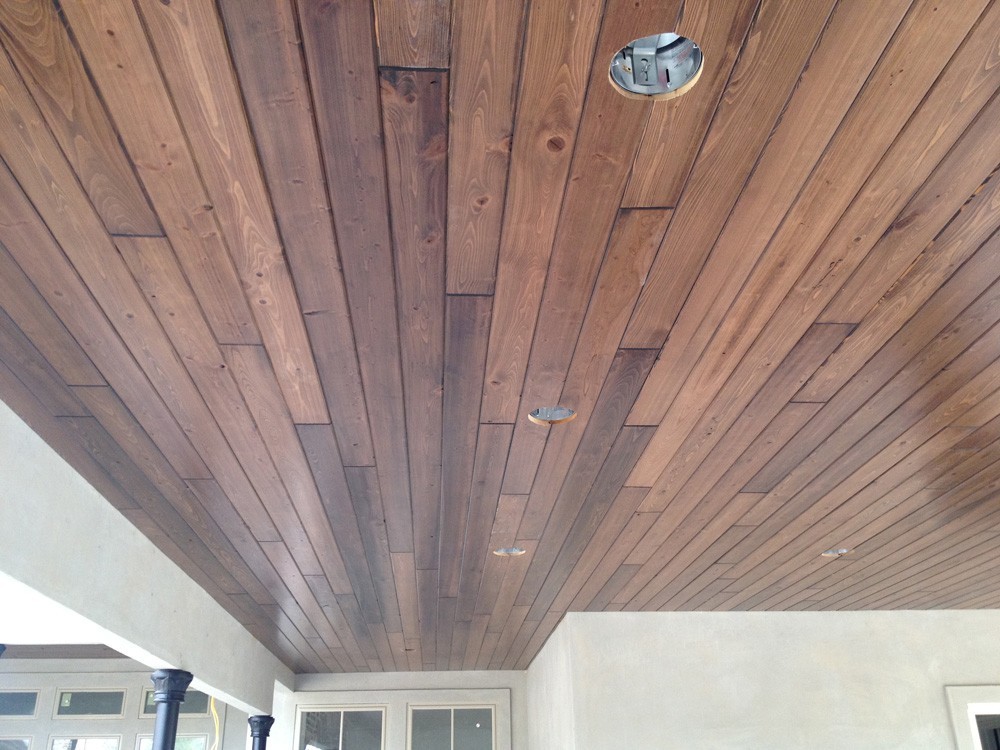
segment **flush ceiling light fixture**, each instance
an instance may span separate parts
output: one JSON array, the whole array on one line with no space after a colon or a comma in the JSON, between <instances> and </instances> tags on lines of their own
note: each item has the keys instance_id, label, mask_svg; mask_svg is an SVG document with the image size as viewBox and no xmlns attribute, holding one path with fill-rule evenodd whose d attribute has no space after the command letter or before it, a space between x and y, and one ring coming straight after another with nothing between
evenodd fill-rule
<instances>
[{"instance_id":1,"label":"flush ceiling light fixture","mask_svg":"<svg viewBox=\"0 0 1000 750\"><path fill-rule=\"evenodd\" d=\"M821 554L822 557L831 558L839 558L849 554L854 550L847 548L838 548L836 549L830 549L823 552Z\"/></svg>"},{"instance_id":2,"label":"flush ceiling light fixture","mask_svg":"<svg viewBox=\"0 0 1000 750\"><path fill-rule=\"evenodd\" d=\"M611 62L609 77L618 92L628 97L635 98L663 100L679 96L692 88L699 78L703 68L704 56L699 46L690 39L671 32L635 39L616 53Z\"/></svg>"},{"instance_id":3,"label":"flush ceiling light fixture","mask_svg":"<svg viewBox=\"0 0 1000 750\"><path fill-rule=\"evenodd\" d=\"M514 557L526 554L526 550L518 547L503 547L492 551L494 555L502 557Z\"/></svg>"},{"instance_id":4,"label":"flush ceiling light fixture","mask_svg":"<svg viewBox=\"0 0 1000 750\"><path fill-rule=\"evenodd\" d=\"M528 419L533 423L545 426L564 423L570 421L575 418L576 413L573 409L563 406L556 406L540 407L535 409L528 414Z\"/></svg>"}]
</instances>

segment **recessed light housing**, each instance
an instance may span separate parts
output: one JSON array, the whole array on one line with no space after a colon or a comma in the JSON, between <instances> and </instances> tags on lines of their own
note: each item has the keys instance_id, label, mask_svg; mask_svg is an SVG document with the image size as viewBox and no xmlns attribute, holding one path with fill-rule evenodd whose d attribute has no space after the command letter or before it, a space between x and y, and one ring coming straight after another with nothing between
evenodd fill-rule
<instances>
[{"instance_id":1,"label":"recessed light housing","mask_svg":"<svg viewBox=\"0 0 1000 750\"><path fill-rule=\"evenodd\" d=\"M555 406L540 407L535 409L528 414L529 421L541 425L549 425L565 423L575 418L576 413L573 409L563 406Z\"/></svg>"},{"instance_id":2,"label":"recessed light housing","mask_svg":"<svg viewBox=\"0 0 1000 750\"><path fill-rule=\"evenodd\" d=\"M664 100L679 96L692 88L700 76L703 68L704 56L699 46L690 39L671 32L666 32L634 40L616 53L611 62L609 76L612 83L624 97Z\"/></svg>"},{"instance_id":3,"label":"recessed light housing","mask_svg":"<svg viewBox=\"0 0 1000 750\"><path fill-rule=\"evenodd\" d=\"M831 549L824 551L821 555L822 557L833 558L839 558L849 554L854 550L847 548L837 548L835 549Z\"/></svg>"},{"instance_id":4,"label":"recessed light housing","mask_svg":"<svg viewBox=\"0 0 1000 750\"><path fill-rule=\"evenodd\" d=\"M505 548L500 548L493 551L494 555L502 557L514 557L526 554L526 550L518 547L503 547Z\"/></svg>"}]
</instances>

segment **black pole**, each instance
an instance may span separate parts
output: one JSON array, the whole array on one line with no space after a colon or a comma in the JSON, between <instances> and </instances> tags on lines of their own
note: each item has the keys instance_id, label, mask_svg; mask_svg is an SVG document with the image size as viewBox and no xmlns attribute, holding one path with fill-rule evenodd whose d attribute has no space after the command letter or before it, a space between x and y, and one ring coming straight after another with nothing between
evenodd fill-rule
<instances>
[{"instance_id":1,"label":"black pole","mask_svg":"<svg viewBox=\"0 0 1000 750\"><path fill-rule=\"evenodd\" d=\"M186 690L193 678L192 673L182 670L167 669L154 671L151 678L154 685L154 700L156 704L156 715L152 746L152 750L174 750L179 714L179 706L184 700Z\"/></svg>"},{"instance_id":2,"label":"black pole","mask_svg":"<svg viewBox=\"0 0 1000 750\"><path fill-rule=\"evenodd\" d=\"M248 721L253 741L252 744L252 750L266 750L267 739L271 728L274 722L274 717L265 715L256 715L249 717Z\"/></svg>"}]
</instances>

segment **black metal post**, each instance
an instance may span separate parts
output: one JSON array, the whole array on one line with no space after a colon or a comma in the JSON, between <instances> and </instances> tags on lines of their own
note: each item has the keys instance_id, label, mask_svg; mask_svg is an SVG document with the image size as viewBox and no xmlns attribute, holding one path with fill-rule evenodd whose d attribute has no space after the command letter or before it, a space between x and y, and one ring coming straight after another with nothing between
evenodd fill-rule
<instances>
[{"instance_id":1,"label":"black metal post","mask_svg":"<svg viewBox=\"0 0 1000 750\"><path fill-rule=\"evenodd\" d=\"M180 704L184 701L185 693L193 678L192 673L181 670L167 669L154 671L151 678L154 685L154 700L156 704L156 714L152 750L174 750L176 738Z\"/></svg>"},{"instance_id":2,"label":"black metal post","mask_svg":"<svg viewBox=\"0 0 1000 750\"><path fill-rule=\"evenodd\" d=\"M265 715L256 715L249 717L248 721L250 728L252 740L252 750L266 750L267 739L271 728L274 722L274 717Z\"/></svg>"}]
</instances>

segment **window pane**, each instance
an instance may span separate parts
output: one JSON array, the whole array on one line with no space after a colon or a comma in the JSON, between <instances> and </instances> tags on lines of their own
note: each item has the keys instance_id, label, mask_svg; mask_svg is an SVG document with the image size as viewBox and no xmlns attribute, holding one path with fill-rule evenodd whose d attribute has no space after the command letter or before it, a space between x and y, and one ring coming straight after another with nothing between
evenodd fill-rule
<instances>
[{"instance_id":1,"label":"window pane","mask_svg":"<svg viewBox=\"0 0 1000 750\"><path fill-rule=\"evenodd\" d=\"M188 690L185 695L184 702L180 704L179 711L180 714L207 714L209 710L208 706L210 697L208 695L196 690ZM145 692L143 710L143 715L155 715L156 711L156 706L154 698L154 691L150 689Z\"/></svg>"},{"instance_id":2,"label":"window pane","mask_svg":"<svg viewBox=\"0 0 1000 750\"><path fill-rule=\"evenodd\" d=\"M78 715L121 715L124 697L124 691L85 691L77 692L65 691L60 693L57 714L61 716Z\"/></svg>"},{"instance_id":3,"label":"window pane","mask_svg":"<svg viewBox=\"0 0 1000 750\"><path fill-rule=\"evenodd\" d=\"M454 750L493 750L493 721L492 710L488 708L454 709Z\"/></svg>"},{"instance_id":4,"label":"window pane","mask_svg":"<svg viewBox=\"0 0 1000 750\"><path fill-rule=\"evenodd\" d=\"M302 727L299 750L340 750L340 734L341 712L337 711L328 711L326 712L307 712L302 715Z\"/></svg>"},{"instance_id":5,"label":"window pane","mask_svg":"<svg viewBox=\"0 0 1000 750\"><path fill-rule=\"evenodd\" d=\"M206 750L208 743L208 739L207 735L182 735L176 737L175 744L175 750ZM152 750L153 744L153 739L151 735L138 736L137 750Z\"/></svg>"},{"instance_id":6,"label":"window pane","mask_svg":"<svg viewBox=\"0 0 1000 750\"><path fill-rule=\"evenodd\" d=\"M5 716L34 716L37 698L37 692L31 691L23 692L0 692L0 715Z\"/></svg>"},{"instance_id":7,"label":"window pane","mask_svg":"<svg viewBox=\"0 0 1000 750\"><path fill-rule=\"evenodd\" d=\"M119 737L87 737L85 738L54 738L52 742L52 750L118 750L119 744Z\"/></svg>"},{"instance_id":8,"label":"window pane","mask_svg":"<svg viewBox=\"0 0 1000 750\"><path fill-rule=\"evenodd\" d=\"M412 714L412 750L451 750L451 709L413 709Z\"/></svg>"},{"instance_id":9,"label":"window pane","mask_svg":"<svg viewBox=\"0 0 1000 750\"><path fill-rule=\"evenodd\" d=\"M30 745L30 740L26 738L22 739L0 739L0 750L28 750Z\"/></svg>"},{"instance_id":10,"label":"window pane","mask_svg":"<svg viewBox=\"0 0 1000 750\"><path fill-rule=\"evenodd\" d=\"M344 726L343 731L343 750L381 750L382 742L382 711L345 711L343 717Z\"/></svg>"}]
</instances>

